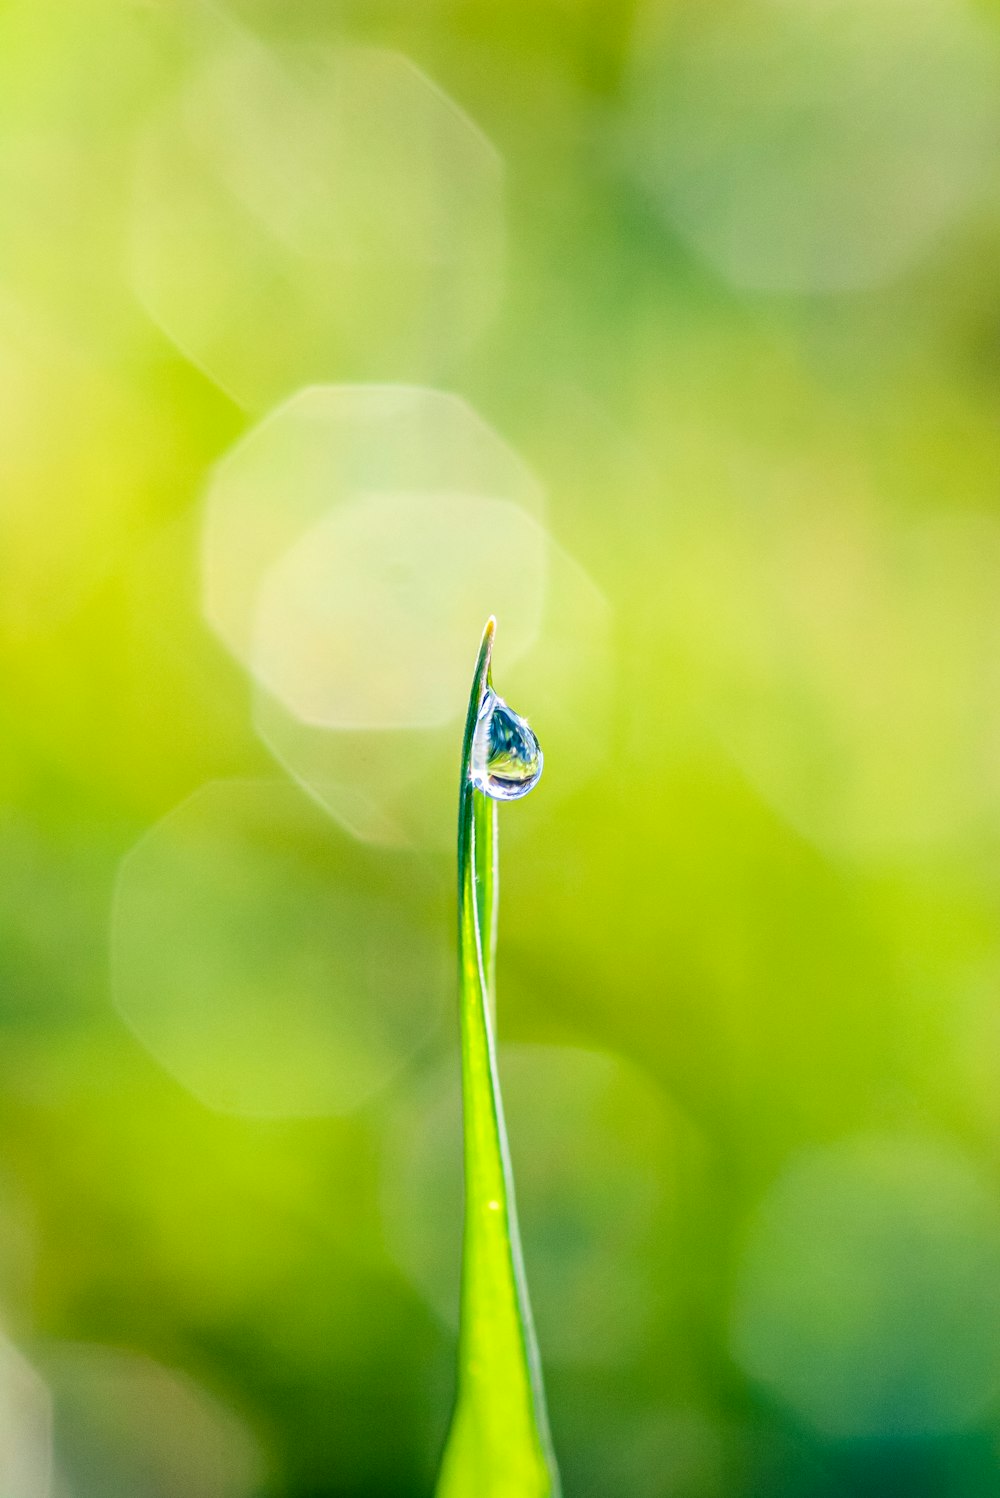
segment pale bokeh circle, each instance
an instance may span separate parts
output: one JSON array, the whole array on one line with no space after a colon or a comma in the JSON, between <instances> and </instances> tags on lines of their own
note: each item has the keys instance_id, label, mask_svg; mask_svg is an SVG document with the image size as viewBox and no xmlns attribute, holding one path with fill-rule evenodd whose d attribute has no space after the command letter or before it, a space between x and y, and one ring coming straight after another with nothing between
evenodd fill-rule
<instances>
[{"instance_id":1,"label":"pale bokeh circle","mask_svg":"<svg viewBox=\"0 0 1000 1498\"><path fill-rule=\"evenodd\" d=\"M0 1491L11 1494L13 1498L50 1498L52 1459L51 1400L47 1384L12 1343L0 1334Z\"/></svg>"},{"instance_id":2,"label":"pale bokeh circle","mask_svg":"<svg viewBox=\"0 0 1000 1498\"><path fill-rule=\"evenodd\" d=\"M994 1184L954 1146L934 1138L873 1135L848 1139L828 1148L805 1151L793 1159L756 1208L748 1223L730 1319L732 1352L743 1369L810 1425L832 1438L914 1438L959 1432L981 1421L1000 1396L1000 1217Z\"/></svg>"},{"instance_id":3,"label":"pale bokeh circle","mask_svg":"<svg viewBox=\"0 0 1000 1498\"><path fill-rule=\"evenodd\" d=\"M331 377L346 367L364 375L389 368L411 377L437 378L488 324L498 304L504 257L503 167L495 149L466 115L417 67L398 52L363 46L273 48L207 11L190 33L193 57L188 74L150 122L138 150L131 230L132 283L145 309L179 348L247 409L260 410L309 381Z\"/></svg>"},{"instance_id":4,"label":"pale bokeh circle","mask_svg":"<svg viewBox=\"0 0 1000 1498\"><path fill-rule=\"evenodd\" d=\"M176 1081L212 1109L248 1116L279 1117L342 1115L360 1106L392 1080L433 1033L453 978L448 943L451 886L438 868L406 854L368 854L355 842L332 833L327 819L299 789L285 782L213 781L173 809L133 847L120 864L112 912L111 971L115 1005L140 1042Z\"/></svg>"},{"instance_id":5,"label":"pale bokeh circle","mask_svg":"<svg viewBox=\"0 0 1000 1498\"><path fill-rule=\"evenodd\" d=\"M1000 129L1000 54L996 32L962 0L926 0L916 7L893 0L728 0L712 5L651 0L640 10L634 45L628 106L627 159L656 209L724 277L737 286L773 292L830 292L883 283L913 263L991 187Z\"/></svg>"},{"instance_id":6,"label":"pale bokeh circle","mask_svg":"<svg viewBox=\"0 0 1000 1498\"><path fill-rule=\"evenodd\" d=\"M316 386L299 393L249 433L216 468L206 495L202 539L202 599L206 619L234 655L292 715L306 722L346 728L424 727L462 717L471 661L488 612L504 612L506 658L514 661L535 639L545 598L547 556L541 487L521 459L459 398L417 386Z\"/></svg>"},{"instance_id":7,"label":"pale bokeh circle","mask_svg":"<svg viewBox=\"0 0 1000 1498\"><path fill-rule=\"evenodd\" d=\"M285 551L262 580L256 612L252 669L257 680L303 723L326 728L424 728L455 720L463 709L471 649L485 621L484 600L491 600L510 622L507 646L516 655L537 635L546 583L547 537L543 527L515 503L476 494L399 492L363 495L331 510Z\"/></svg>"},{"instance_id":8,"label":"pale bokeh circle","mask_svg":"<svg viewBox=\"0 0 1000 1498\"><path fill-rule=\"evenodd\" d=\"M93 1344L61 1343L47 1347L43 1361L53 1389L56 1477L68 1498L106 1498L112 1494L130 1498L253 1498L264 1476L264 1461L252 1432L236 1414L185 1375L137 1353Z\"/></svg>"},{"instance_id":9,"label":"pale bokeh circle","mask_svg":"<svg viewBox=\"0 0 1000 1498\"><path fill-rule=\"evenodd\" d=\"M304 722L258 684L254 696L255 729L274 756L355 838L381 845L450 848L453 843L461 721L454 715L442 726L388 730L332 730ZM514 708L528 715L554 773L543 778L534 794L549 802L571 795L599 771L608 754L613 712L614 653L611 610L606 598L581 566L544 534L546 598L535 642L519 655L517 621L497 605L498 628L494 659L497 685ZM442 641L441 661L454 660L457 700L464 711L470 670L481 627L479 621L450 641ZM586 754L580 752L581 711L586 715ZM476 602L479 610L491 595L486 591Z\"/></svg>"}]
</instances>

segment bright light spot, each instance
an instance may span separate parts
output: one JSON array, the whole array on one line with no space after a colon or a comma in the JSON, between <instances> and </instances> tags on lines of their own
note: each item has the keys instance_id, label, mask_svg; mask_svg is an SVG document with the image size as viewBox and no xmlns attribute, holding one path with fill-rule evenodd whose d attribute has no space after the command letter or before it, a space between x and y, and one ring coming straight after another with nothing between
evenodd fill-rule
<instances>
[{"instance_id":1,"label":"bright light spot","mask_svg":"<svg viewBox=\"0 0 1000 1498\"><path fill-rule=\"evenodd\" d=\"M253 430L217 468L206 498L202 556L204 610L209 623L248 670L263 660L269 672L267 686L280 700L321 705L321 720L355 727L420 726L461 716L468 687L470 637L477 642L488 608L508 602L507 652L513 660L529 646L537 631L544 595L544 536L532 519L543 508L540 485L523 463L462 400L435 391L399 386L331 386L304 390Z\"/></svg>"},{"instance_id":2,"label":"bright light spot","mask_svg":"<svg viewBox=\"0 0 1000 1498\"><path fill-rule=\"evenodd\" d=\"M538 793L550 801L570 795L599 770L608 750L613 672L611 613L608 603L584 571L545 536L546 603L534 645L517 657L516 620L484 590L476 604L477 622L467 621L454 640L442 640L437 670L450 663L454 709L445 728L389 732L330 732L302 723L262 689L255 694L254 712L257 731L278 759L356 838L390 846L449 846L453 840L456 794L456 755L472 660L485 612L495 606L499 622L495 662L498 683L515 708L524 710L537 730L549 764L558 766L558 774L543 781ZM402 647L402 664L409 665L409 632L404 628L390 648ZM586 754L580 753L580 715L584 704L587 720ZM423 657L430 691L433 684L434 657Z\"/></svg>"},{"instance_id":3,"label":"bright light spot","mask_svg":"<svg viewBox=\"0 0 1000 1498\"><path fill-rule=\"evenodd\" d=\"M736 285L769 291L818 292L865 286L886 280L912 263L991 183L1000 109L1000 64L991 30L960 0L933 0L918 6L862 0L817 0L808 4L755 0L745 3L669 5L653 0L643 9L635 43L628 147L632 169L664 216L725 277Z\"/></svg>"},{"instance_id":4,"label":"bright light spot","mask_svg":"<svg viewBox=\"0 0 1000 1498\"><path fill-rule=\"evenodd\" d=\"M56 1462L59 1476L71 1498L107 1498L118 1494L132 1498L247 1498L258 1491L264 1475L262 1460L253 1437L241 1420L188 1378L141 1356L94 1345L57 1345L45 1359L54 1394Z\"/></svg>"},{"instance_id":5,"label":"bright light spot","mask_svg":"<svg viewBox=\"0 0 1000 1498\"><path fill-rule=\"evenodd\" d=\"M732 1349L741 1366L800 1416L830 1437L912 1437L958 1431L977 1422L1000 1394L1000 1218L992 1185L960 1154L938 1141L872 1136L799 1155L766 1195L749 1223L731 1321Z\"/></svg>"},{"instance_id":6,"label":"bright light spot","mask_svg":"<svg viewBox=\"0 0 1000 1498\"><path fill-rule=\"evenodd\" d=\"M470 494L370 494L334 509L287 550L263 579L256 616L255 676L302 722L329 728L431 727L457 718L473 645L484 621L484 599L494 599L510 622L514 654L537 634L546 577L546 532L524 510L506 501Z\"/></svg>"},{"instance_id":7,"label":"bright light spot","mask_svg":"<svg viewBox=\"0 0 1000 1498\"><path fill-rule=\"evenodd\" d=\"M552 1047L502 1046L499 1062L517 1191L518 1210L533 1308L547 1362L586 1365L620 1364L652 1341L665 1290L656 1272L664 1257L663 1235L681 1130L655 1089L628 1065L604 1053ZM460 1088L456 1072L450 1067L402 1103L388 1133L382 1194L383 1214L391 1252L444 1323L457 1328L462 1185Z\"/></svg>"},{"instance_id":8,"label":"bright light spot","mask_svg":"<svg viewBox=\"0 0 1000 1498\"><path fill-rule=\"evenodd\" d=\"M205 616L226 646L255 677L254 725L275 756L355 837L388 845L442 845L453 838L455 759L474 655L486 615L499 616L497 663L506 696L534 721L548 753L561 760L559 777L545 795L569 794L599 767L606 748L612 661L610 607L584 571L554 543L541 523L543 495L537 480L513 451L463 401L440 392L407 386L332 386L304 390L254 429L217 467L206 498L202 546L202 597ZM587 755L579 754L579 711L588 702Z\"/></svg>"},{"instance_id":9,"label":"bright light spot","mask_svg":"<svg viewBox=\"0 0 1000 1498\"><path fill-rule=\"evenodd\" d=\"M390 368L411 377L436 377L488 322L496 306L502 270L504 227L502 165L494 149L467 117L415 66L398 53L363 47L271 49L215 17L209 22L189 78L148 130L137 169L132 240L133 283L148 312L185 353L247 408L261 409L300 386L349 368L363 375Z\"/></svg>"},{"instance_id":10,"label":"bright light spot","mask_svg":"<svg viewBox=\"0 0 1000 1498\"><path fill-rule=\"evenodd\" d=\"M433 1030L450 981L448 900L439 870L406 855L367 855L356 843L332 835L328 821L298 789L284 784L220 780L208 784L168 814L124 857L115 890L111 942L113 992L117 1008L143 1044L175 1079L211 1108L247 1115L296 1116L346 1113L388 1083Z\"/></svg>"}]
</instances>

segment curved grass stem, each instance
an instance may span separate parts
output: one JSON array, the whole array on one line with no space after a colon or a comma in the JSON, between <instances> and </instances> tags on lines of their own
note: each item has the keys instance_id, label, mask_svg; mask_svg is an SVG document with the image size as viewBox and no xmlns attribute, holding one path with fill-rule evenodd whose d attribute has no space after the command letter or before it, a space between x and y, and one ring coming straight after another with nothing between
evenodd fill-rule
<instances>
[{"instance_id":1,"label":"curved grass stem","mask_svg":"<svg viewBox=\"0 0 1000 1498\"><path fill-rule=\"evenodd\" d=\"M462 1077L465 1207L457 1401L437 1489L437 1498L559 1498L559 1480L551 1447L539 1359L522 1260L511 1169L496 1062L495 1029L495 965L498 876L497 806L470 781L470 762L475 724L490 678L495 621L486 624L474 675L464 735L459 800L458 873L460 1016Z\"/></svg>"}]
</instances>

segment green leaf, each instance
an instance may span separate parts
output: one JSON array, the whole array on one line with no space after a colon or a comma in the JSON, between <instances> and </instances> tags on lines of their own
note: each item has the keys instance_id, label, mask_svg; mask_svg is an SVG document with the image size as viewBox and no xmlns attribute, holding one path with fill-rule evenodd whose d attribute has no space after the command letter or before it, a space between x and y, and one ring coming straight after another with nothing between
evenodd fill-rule
<instances>
[{"instance_id":1,"label":"green leaf","mask_svg":"<svg viewBox=\"0 0 1000 1498\"><path fill-rule=\"evenodd\" d=\"M435 1498L559 1498L559 1479L550 1443L540 1365L523 1267L507 1141L497 1069L494 1031L496 919L498 886L497 804L472 785L470 770L473 736L479 708L488 685L495 624L491 617L486 626L474 675L464 738L460 787L458 857L460 1002L465 1180L465 1213L457 1401Z\"/></svg>"}]
</instances>

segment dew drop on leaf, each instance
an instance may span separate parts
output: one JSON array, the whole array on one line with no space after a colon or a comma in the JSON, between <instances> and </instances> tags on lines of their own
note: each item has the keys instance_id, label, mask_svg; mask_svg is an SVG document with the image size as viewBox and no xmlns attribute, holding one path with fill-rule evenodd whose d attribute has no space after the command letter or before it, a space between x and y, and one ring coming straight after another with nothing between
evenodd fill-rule
<instances>
[{"instance_id":1,"label":"dew drop on leaf","mask_svg":"<svg viewBox=\"0 0 1000 1498\"><path fill-rule=\"evenodd\" d=\"M470 774L473 785L493 799L502 800L518 799L534 787L542 773L543 755L536 736L526 720L514 712L489 686L484 694L478 715L472 743Z\"/></svg>"}]
</instances>

